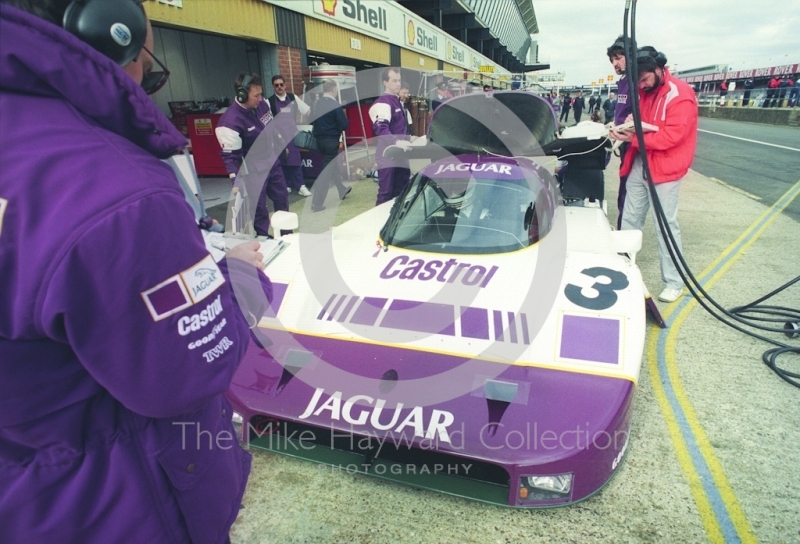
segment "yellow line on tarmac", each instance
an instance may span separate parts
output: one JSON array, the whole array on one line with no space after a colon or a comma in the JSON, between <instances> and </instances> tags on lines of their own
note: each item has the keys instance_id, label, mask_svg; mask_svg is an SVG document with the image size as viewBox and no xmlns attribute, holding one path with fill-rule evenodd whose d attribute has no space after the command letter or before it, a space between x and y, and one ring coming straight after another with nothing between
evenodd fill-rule
<instances>
[{"instance_id":1,"label":"yellow line on tarmac","mask_svg":"<svg viewBox=\"0 0 800 544\"><path fill-rule=\"evenodd\" d=\"M694 467L686 442L683 438L675 415L670 405L663 387L658 366L658 357L657 350L659 334L661 329L655 324L651 329L651 333L648 343L648 365L651 381L656 399L664 416L677 458L686 478L691 493L697 506L702 523L711 543L724 543L725 539L713 509L703 487L701 479ZM669 316L665 313L664 320Z\"/></svg>"},{"instance_id":2,"label":"yellow line on tarmac","mask_svg":"<svg viewBox=\"0 0 800 544\"><path fill-rule=\"evenodd\" d=\"M674 394L712 476L738 536L742 542L757 542L757 538L742 509L720 463L681 383L675 353L675 348L679 331L691 312L698 305L695 299L682 307L667 333L666 342L666 367ZM667 398L658 366L658 328L654 327L648 345L648 365L655 394L667 424L679 462L686 476L709 540L713 542L725 542L722 530L692 460L687 443L681 432L677 419ZM732 244L724 251L700 274L701 279L723 264L709 279L703 282L704 289L708 290L722 277L747 249L760 237L779 215L800 193L800 180L767 210ZM679 306L673 304L663 316L666 320Z\"/></svg>"}]
</instances>

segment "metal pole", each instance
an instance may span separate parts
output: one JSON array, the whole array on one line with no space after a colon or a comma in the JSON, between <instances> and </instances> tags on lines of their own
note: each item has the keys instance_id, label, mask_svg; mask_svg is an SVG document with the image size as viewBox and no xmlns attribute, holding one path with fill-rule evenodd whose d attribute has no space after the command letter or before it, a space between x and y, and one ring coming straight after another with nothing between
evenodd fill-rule
<instances>
[{"instance_id":1,"label":"metal pole","mask_svg":"<svg viewBox=\"0 0 800 544\"><path fill-rule=\"evenodd\" d=\"M371 158L369 150L369 145L367 140L366 129L364 122L362 110L360 106L360 100L357 89L357 84L354 88L356 95L356 101L358 108L359 118L361 123L362 133L364 137L363 141L364 143L368 162L371 164Z\"/></svg>"},{"instance_id":2,"label":"metal pole","mask_svg":"<svg viewBox=\"0 0 800 544\"><path fill-rule=\"evenodd\" d=\"M346 139L346 135L344 131L342 131L341 136L343 141L348 180L349 182L351 177L350 169L348 148ZM341 87L337 84L337 89L338 99L341 106L343 102L342 100ZM360 105L357 99L356 104L360 112ZM362 121L362 130L363 128L363 119ZM357 91L356 92L356 96L358 96Z\"/></svg>"}]
</instances>

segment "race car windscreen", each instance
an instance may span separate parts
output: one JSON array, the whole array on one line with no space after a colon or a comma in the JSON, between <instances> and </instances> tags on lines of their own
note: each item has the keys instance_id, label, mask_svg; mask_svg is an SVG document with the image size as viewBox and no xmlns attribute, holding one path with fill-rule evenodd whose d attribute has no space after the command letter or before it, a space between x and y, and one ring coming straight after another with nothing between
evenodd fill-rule
<instances>
[{"instance_id":1,"label":"race car windscreen","mask_svg":"<svg viewBox=\"0 0 800 544\"><path fill-rule=\"evenodd\" d=\"M450 177L428 177L425 170L417 175L398 200L382 233L385 242L394 246L439 253L464 253L481 254L510 252L525 248L537 241L549 231L553 212L552 200L537 178L529 181L521 168L514 167L513 172L517 176L508 178L476 171L466 176ZM501 165L507 173L512 171L507 165ZM534 175L527 171L529 177Z\"/></svg>"}]
</instances>

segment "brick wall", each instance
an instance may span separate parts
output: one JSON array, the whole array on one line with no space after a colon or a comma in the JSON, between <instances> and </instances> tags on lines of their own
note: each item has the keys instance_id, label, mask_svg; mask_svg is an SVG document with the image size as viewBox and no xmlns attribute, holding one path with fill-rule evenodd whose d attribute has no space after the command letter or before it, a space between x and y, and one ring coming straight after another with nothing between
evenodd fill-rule
<instances>
[{"instance_id":1,"label":"brick wall","mask_svg":"<svg viewBox=\"0 0 800 544\"><path fill-rule=\"evenodd\" d=\"M286 83L287 91L296 94L302 94L303 90L302 71L302 66L300 53L300 49L277 45L278 59L278 68Z\"/></svg>"}]
</instances>

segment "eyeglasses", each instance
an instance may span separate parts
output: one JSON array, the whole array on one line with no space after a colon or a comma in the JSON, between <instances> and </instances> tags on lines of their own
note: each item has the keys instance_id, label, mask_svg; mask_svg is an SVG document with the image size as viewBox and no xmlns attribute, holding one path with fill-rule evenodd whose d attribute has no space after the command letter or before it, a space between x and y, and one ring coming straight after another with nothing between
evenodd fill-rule
<instances>
[{"instance_id":1,"label":"eyeglasses","mask_svg":"<svg viewBox=\"0 0 800 544\"><path fill-rule=\"evenodd\" d=\"M285 83L276 83L278 82L272 84L274 85L272 86L277 87L284 87L285 85Z\"/></svg>"},{"instance_id":2,"label":"eyeglasses","mask_svg":"<svg viewBox=\"0 0 800 544\"><path fill-rule=\"evenodd\" d=\"M151 71L144 75L141 85L147 94L150 95L161 89L166 83L169 77L170 73L164 64L149 50L145 47L142 49L149 54L162 70L160 71Z\"/></svg>"}]
</instances>

